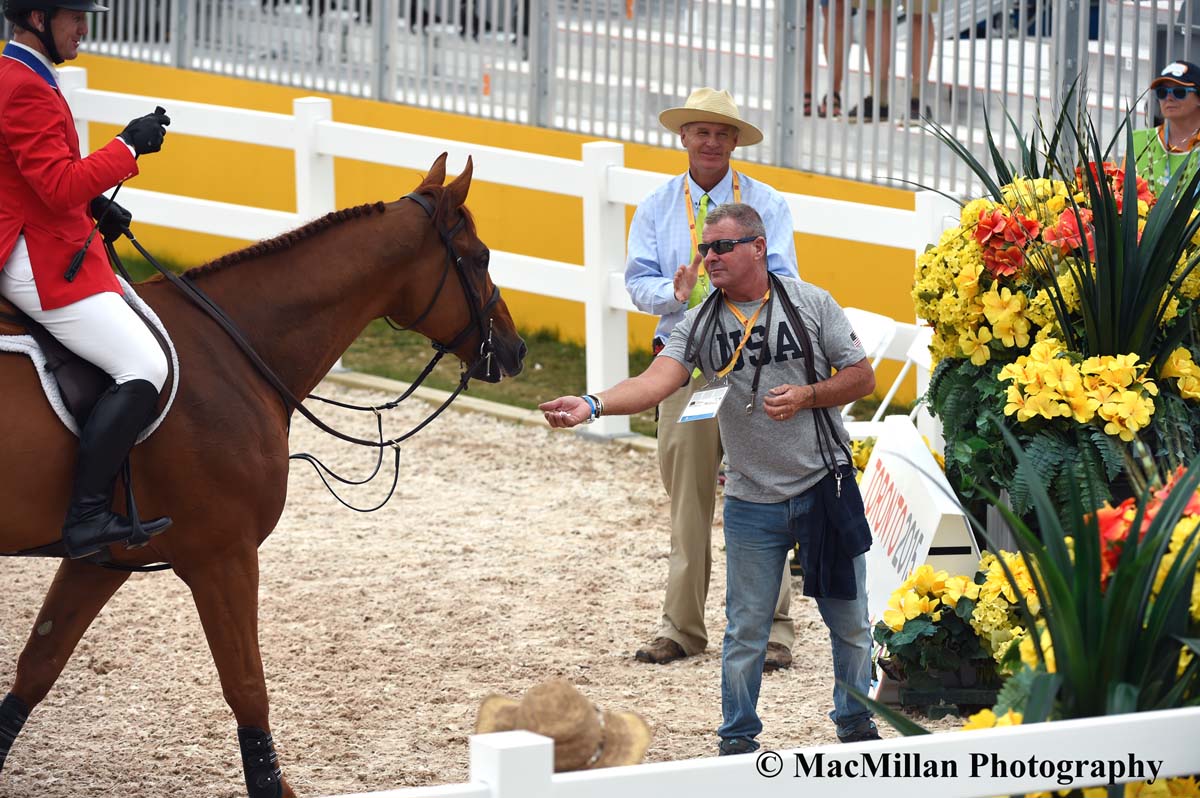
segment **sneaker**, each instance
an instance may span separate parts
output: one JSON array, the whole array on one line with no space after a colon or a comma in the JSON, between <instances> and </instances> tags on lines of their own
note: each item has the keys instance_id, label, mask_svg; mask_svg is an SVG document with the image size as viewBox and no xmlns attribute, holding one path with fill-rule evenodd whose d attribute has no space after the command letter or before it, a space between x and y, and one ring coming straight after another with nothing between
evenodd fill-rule
<instances>
[{"instance_id":1,"label":"sneaker","mask_svg":"<svg viewBox=\"0 0 1200 798\"><path fill-rule=\"evenodd\" d=\"M763 669L764 673L791 668L793 659L789 649L780 643L774 642L768 642Z\"/></svg>"},{"instance_id":2,"label":"sneaker","mask_svg":"<svg viewBox=\"0 0 1200 798\"><path fill-rule=\"evenodd\" d=\"M732 738L730 739L722 739L718 746L719 756L748 754L758 750L760 746L755 740L747 738Z\"/></svg>"},{"instance_id":3,"label":"sneaker","mask_svg":"<svg viewBox=\"0 0 1200 798\"><path fill-rule=\"evenodd\" d=\"M661 665L685 658L687 655L678 642L665 637L658 637L648 646L635 652L635 659L642 662Z\"/></svg>"},{"instance_id":4,"label":"sneaker","mask_svg":"<svg viewBox=\"0 0 1200 798\"><path fill-rule=\"evenodd\" d=\"M836 735L841 743L851 743L876 740L882 739L878 731L876 724L869 720L859 726L849 734L844 736L840 734Z\"/></svg>"},{"instance_id":5,"label":"sneaker","mask_svg":"<svg viewBox=\"0 0 1200 798\"><path fill-rule=\"evenodd\" d=\"M861 108L857 106L851 109L847 115L847 120L852 123L863 121L867 123L889 121L889 106L885 104L876 107L872 96L868 96L862 99Z\"/></svg>"}]
</instances>

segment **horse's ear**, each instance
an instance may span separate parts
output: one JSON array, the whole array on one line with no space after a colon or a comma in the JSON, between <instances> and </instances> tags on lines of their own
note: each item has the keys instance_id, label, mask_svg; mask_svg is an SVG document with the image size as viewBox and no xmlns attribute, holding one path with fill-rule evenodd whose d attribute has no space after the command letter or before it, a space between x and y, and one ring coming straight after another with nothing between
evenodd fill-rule
<instances>
[{"instance_id":1,"label":"horse's ear","mask_svg":"<svg viewBox=\"0 0 1200 798\"><path fill-rule=\"evenodd\" d=\"M439 186L443 185L445 178L445 164L449 153L443 152L434 162L423 182L422 185L434 185Z\"/></svg>"},{"instance_id":2,"label":"horse's ear","mask_svg":"<svg viewBox=\"0 0 1200 798\"><path fill-rule=\"evenodd\" d=\"M452 202L452 207L461 207L465 202L469 189L473 172L473 162L469 155L463 172L450 183L447 189L450 194Z\"/></svg>"}]
</instances>

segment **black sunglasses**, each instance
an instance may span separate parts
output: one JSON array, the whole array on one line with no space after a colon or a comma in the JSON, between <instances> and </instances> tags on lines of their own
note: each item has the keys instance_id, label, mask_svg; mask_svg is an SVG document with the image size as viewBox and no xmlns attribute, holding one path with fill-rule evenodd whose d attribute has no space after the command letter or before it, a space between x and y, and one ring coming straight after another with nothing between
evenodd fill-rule
<instances>
[{"instance_id":1,"label":"black sunglasses","mask_svg":"<svg viewBox=\"0 0 1200 798\"><path fill-rule=\"evenodd\" d=\"M1161 101L1166 99L1170 96L1177 100L1184 100L1188 94L1198 91L1193 87L1157 87L1155 90L1156 97Z\"/></svg>"},{"instance_id":2,"label":"black sunglasses","mask_svg":"<svg viewBox=\"0 0 1200 798\"><path fill-rule=\"evenodd\" d=\"M701 257L706 258L710 250L719 255L729 254L738 244L751 242L757 239L759 236L750 236L738 239L721 239L707 243L700 243L697 248Z\"/></svg>"}]
</instances>

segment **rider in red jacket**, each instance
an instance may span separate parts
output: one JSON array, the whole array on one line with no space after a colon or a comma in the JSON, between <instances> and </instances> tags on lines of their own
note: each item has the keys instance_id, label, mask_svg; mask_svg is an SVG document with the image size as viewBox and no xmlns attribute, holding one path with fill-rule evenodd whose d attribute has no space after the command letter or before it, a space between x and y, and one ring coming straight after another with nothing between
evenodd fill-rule
<instances>
[{"instance_id":1,"label":"rider in red jacket","mask_svg":"<svg viewBox=\"0 0 1200 798\"><path fill-rule=\"evenodd\" d=\"M135 530L128 519L111 512L112 494L117 473L141 431L152 418L168 371L166 358L150 331L125 301L109 265L100 236L91 236L94 215L104 239L114 238L129 225L130 213L101 195L105 190L138 173L137 156L159 151L170 119L161 111L133 120L119 135L96 152L82 158L72 113L58 88L54 65L76 58L80 41L88 33L87 13L108 11L91 0L7 0L3 13L13 26L13 36L0 55L0 294L37 321L69 349L108 373L115 383L98 401L80 432L80 446L70 503L61 532L70 558L88 556L110 545L128 540ZM143 528L153 535L170 525L168 517L143 522ZM79 254L83 257L75 274L66 274Z\"/></svg>"}]
</instances>

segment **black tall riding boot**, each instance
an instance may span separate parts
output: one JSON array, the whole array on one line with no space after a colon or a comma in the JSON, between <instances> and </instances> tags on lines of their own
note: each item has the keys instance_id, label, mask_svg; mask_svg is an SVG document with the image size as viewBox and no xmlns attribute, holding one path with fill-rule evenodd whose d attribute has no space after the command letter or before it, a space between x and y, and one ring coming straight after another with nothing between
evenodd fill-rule
<instances>
[{"instance_id":1,"label":"black tall riding boot","mask_svg":"<svg viewBox=\"0 0 1200 798\"><path fill-rule=\"evenodd\" d=\"M140 433L153 416L159 393L149 381L133 380L110 388L98 400L80 434L80 445L70 505L62 531L68 556L73 559L88 556L111 544L128 540L136 530L128 519L112 512L113 489L118 472ZM150 534L161 532L172 523L165 517L141 522L143 529Z\"/></svg>"}]
</instances>

